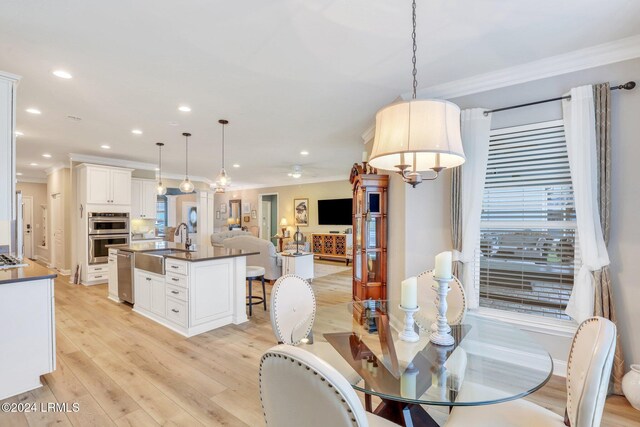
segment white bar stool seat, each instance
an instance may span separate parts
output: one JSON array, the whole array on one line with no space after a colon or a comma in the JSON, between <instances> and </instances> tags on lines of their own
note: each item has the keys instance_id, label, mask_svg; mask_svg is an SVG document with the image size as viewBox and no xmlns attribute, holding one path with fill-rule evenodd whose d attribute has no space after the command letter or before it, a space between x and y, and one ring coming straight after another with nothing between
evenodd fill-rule
<instances>
[{"instance_id":1,"label":"white bar stool seat","mask_svg":"<svg viewBox=\"0 0 640 427\"><path fill-rule=\"evenodd\" d=\"M265 280L264 276L266 271L264 267L258 266L246 266L246 279L248 283L248 288L247 305L249 308L249 316L252 316L252 309L253 305L257 305L262 304L265 311L267 310L266 303L266 299ZM262 290L263 296L261 297L252 295L252 284L254 280L261 280Z\"/></svg>"}]
</instances>

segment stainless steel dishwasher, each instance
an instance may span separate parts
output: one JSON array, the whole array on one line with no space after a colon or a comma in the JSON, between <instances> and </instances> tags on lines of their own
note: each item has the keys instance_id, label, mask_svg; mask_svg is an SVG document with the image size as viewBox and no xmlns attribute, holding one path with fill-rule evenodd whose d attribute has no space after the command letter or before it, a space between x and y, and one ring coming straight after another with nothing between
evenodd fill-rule
<instances>
[{"instance_id":1,"label":"stainless steel dishwasher","mask_svg":"<svg viewBox=\"0 0 640 427\"><path fill-rule=\"evenodd\" d=\"M133 265L134 253L121 250L118 250L117 255L118 297L122 300L132 304L134 303L133 276Z\"/></svg>"}]
</instances>

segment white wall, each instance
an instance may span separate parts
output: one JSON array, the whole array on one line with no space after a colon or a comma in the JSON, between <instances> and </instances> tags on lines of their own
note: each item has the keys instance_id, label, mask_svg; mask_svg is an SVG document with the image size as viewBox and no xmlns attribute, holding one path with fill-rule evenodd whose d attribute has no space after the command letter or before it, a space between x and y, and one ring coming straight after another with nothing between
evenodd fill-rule
<instances>
[{"instance_id":1,"label":"white wall","mask_svg":"<svg viewBox=\"0 0 640 427\"><path fill-rule=\"evenodd\" d=\"M609 247L614 297L618 315L618 323L627 364L640 362L640 334L634 328L640 324L640 311L637 306L640 299L640 263L637 258L640 253L640 225L638 221L640 209L640 192L638 184L640 180L640 119L640 88L632 91L614 91L612 97L612 223ZM620 84L633 79L640 83L640 59L619 63L467 96L451 100L463 108L478 107L495 108L560 96L573 87L588 84L606 82ZM492 128L498 128L521 124L558 119L562 117L560 102L555 102L525 108L495 113L492 120ZM555 358L565 360L568 353L569 340L546 336L538 336Z\"/></svg>"},{"instance_id":2,"label":"white wall","mask_svg":"<svg viewBox=\"0 0 640 427\"><path fill-rule=\"evenodd\" d=\"M33 216L32 220L33 224L33 257L49 263L49 235L46 236L47 244L47 249L41 246L44 236L45 228L48 232L49 225L43 223L43 210L42 206L46 206L49 210L48 203L49 198L47 195L47 184L43 183L34 183L18 182L16 186L16 190L22 191L23 196L31 196L33 199ZM51 212L47 211L47 219Z\"/></svg>"}]
</instances>

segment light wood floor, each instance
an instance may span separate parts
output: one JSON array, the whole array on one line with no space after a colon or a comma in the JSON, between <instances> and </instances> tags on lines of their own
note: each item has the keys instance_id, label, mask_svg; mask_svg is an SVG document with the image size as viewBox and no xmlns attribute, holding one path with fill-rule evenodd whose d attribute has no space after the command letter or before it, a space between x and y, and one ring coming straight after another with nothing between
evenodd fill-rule
<instances>
[{"instance_id":1,"label":"light wood floor","mask_svg":"<svg viewBox=\"0 0 640 427\"><path fill-rule=\"evenodd\" d=\"M37 413L15 414L0 413L0 426L31 426L56 425L92 426L201 425L257 426L264 425L259 398L257 372L261 354L275 343L268 315L256 305L253 318L244 325L226 327L188 339L180 336L134 313L125 305L113 303L106 298L106 286L83 287L69 284L66 277L59 277L55 284L57 343L57 371L43 377L44 387L6 400L10 402L79 402L81 411L74 413ZM349 271L314 280L319 305L349 300L351 285ZM607 401L603 426L640 426L640 413L633 410L623 397L612 397ZM556 378L530 398L558 413L563 413L565 397L563 379Z\"/></svg>"}]
</instances>

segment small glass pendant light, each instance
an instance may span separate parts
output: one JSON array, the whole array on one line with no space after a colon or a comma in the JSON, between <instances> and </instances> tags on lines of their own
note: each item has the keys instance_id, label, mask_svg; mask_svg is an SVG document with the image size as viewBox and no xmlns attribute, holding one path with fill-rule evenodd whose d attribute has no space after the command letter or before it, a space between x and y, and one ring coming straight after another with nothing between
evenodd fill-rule
<instances>
[{"instance_id":1,"label":"small glass pendant light","mask_svg":"<svg viewBox=\"0 0 640 427\"><path fill-rule=\"evenodd\" d=\"M186 144L185 170L185 178L179 186L180 191L184 193L190 193L194 191L194 184L190 180L188 174L188 140L191 134L186 132L181 135L185 136Z\"/></svg>"},{"instance_id":2,"label":"small glass pendant light","mask_svg":"<svg viewBox=\"0 0 640 427\"><path fill-rule=\"evenodd\" d=\"M156 189L157 191L157 195L166 195L167 191L167 187L163 185L162 178L162 148L164 145L164 143L159 142L155 144L159 147L158 178L158 184Z\"/></svg>"},{"instance_id":3,"label":"small glass pendant light","mask_svg":"<svg viewBox=\"0 0 640 427\"><path fill-rule=\"evenodd\" d=\"M222 167L219 173L216 178L215 183L215 189L214 187L216 193L224 193L227 187L229 187L231 180L226 171L224 165L224 157L225 137L224 130L226 125L230 122L227 121L229 120L221 119L218 121L222 126Z\"/></svg>"}]
</instances>

